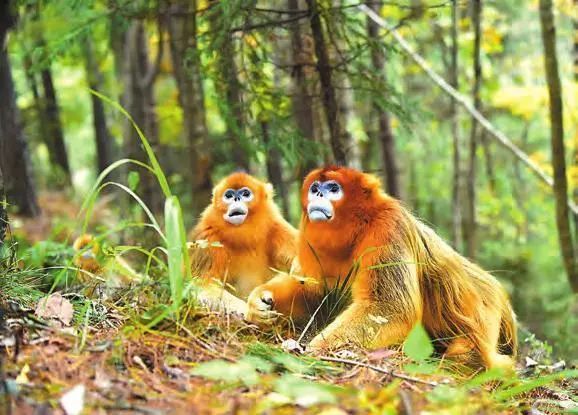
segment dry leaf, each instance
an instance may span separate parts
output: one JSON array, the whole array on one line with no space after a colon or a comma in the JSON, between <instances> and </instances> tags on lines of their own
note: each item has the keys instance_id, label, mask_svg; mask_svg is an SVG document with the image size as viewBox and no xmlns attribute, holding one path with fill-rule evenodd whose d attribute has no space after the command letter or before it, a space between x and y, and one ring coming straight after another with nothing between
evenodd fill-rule
<instances>
[{"instance_id":1,"label":"dry leaf","mask_svg":"<svg viewBox=\"0 0 578 415\"><path fill-rule=\"evenodd\" d=\"M60 400L60 403L66 415L80 415L80 414L84 408L85 390L85 385L79 384L74 387L63 395Z\"/></svg>"},{"instance_id":2,"label":"dry leaf","mask_svg":"<svg viewBox=\"0 0 578 415\"><path fill-rule=\"evenodd\" d=\"M36 307L35 314L37 317L49 320L55 320L66 326L70 325L71 321L72 321L74 309L70 301L66 299L59 293L54 293L41 299Z\"/></svg>"}]
</instances>

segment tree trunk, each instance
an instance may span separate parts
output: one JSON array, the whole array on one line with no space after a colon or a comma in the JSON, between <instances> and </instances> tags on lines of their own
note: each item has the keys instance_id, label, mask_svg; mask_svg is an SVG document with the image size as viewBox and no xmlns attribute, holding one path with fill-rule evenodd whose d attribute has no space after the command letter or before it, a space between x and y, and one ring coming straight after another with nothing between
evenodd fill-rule
<instances>
[{"instance_id":1,"label":"tree trunk","mask_svg":"<svg viewBox=\"0 0 578 415\"><path fill-rule=\"evenodd\" d=\"M346 131L343 124L333 81L333 76L331 64L325 41L325 37L317 0L306 0L310 15L310 23L314 44L317 61L317 69L320 79L322 99L325 111L326 121L330 135L330 142L334 159L337 164L346 166L349 162L349 151L346 140Z\"/></svg>"},{"instance_id":2,"label":"tree trunk","mask_svg":"<svg viewBox=\"0 0 578 415\"><path fill-rule=\"evenodd\" d=\"M381 108L378 101L374 100L372 104L373 110L378 121L378 139L381 144L382 157L386 187L387 192L393 197L400 198L399 177L395 147L395 142L391 127L390 117L388 112ZM375 71L375 75L384 85L386 81L385 66L385 55L379 40L379 27L373 20L367 17L367 27L368 37L374 44L371 51L372 66ZM368 7L379 13L379 4L369 1L367 3Z\"/></svg>"},{"instance_id":3,"label":"tree trunk","mask_svg":"<svg viewBox=\"0 0 578 415\"><path fill-rule=\"evenodd\" d=\"M567 203L568 191L565 156L564 141L563 106L561 95L561 88L556 50L556 33L552 0L540 0L540 18L544 51L544 62L549 95L551 145L556 211L556 220L562 257L569 282L574 292L578 294L578 270L576 264L574 245L570 228L569 211Z\"/></svg>"},{"instance_id":4,"label":"tree trunk","mask_svg":"<svg viewBox=\"0 0 578 415\"><path fill-rule=\"evenodd\" d=\"M476 196L476 171L477 159L476 155L477 151L478 134L477 130L478 124L475 118L472 116L469 146L469 163L467 173L466 197L463 235L466 255L471 259L475 259L477 244ZM481 111L480 89L482 80L481 55L481 38L482 0L473 0L472 17L472 21L474 32L473 64L474 80L472 92L473 103L474 107L477 111Z\"/></svg>"},{"instance_id":5,"label":"tree trunk","mask_svg":"<svg viewBox=\"0 0 578 415\"><path fill-rule=\"evenodd\" d=\"M169 10L168 27L174 76L177 84L179 103L183 112L183 127L189 154L190 165L188 169L190 175L193 209L192 215L196 217L211 200L212 184L210 173L212 162L208 133L201 70L201 63L197 46L197 22L196 17L197 1L177 0Z\"/></svg>"},{"instance_id":6,"label":"tree trunk","mask_svg":"<svg viewBox=\"0 0 578 415\"><path fill-rule=\"evenodd\" d=\"M454 99L450 99L450 112L452 136L453 156L453 172L452 195L452 244L455 249L459 250L462 239L462 208L461 204L462 196L461 157L461 143L459 123L459 112L457 104ZM458 14L459 12L457 0L452 0L451 52L451 61L449 71L449 82L452 87L457 90L459 89L458 60Z\"/></svg>"},{"instance_id":7,"label":"tree trunk","mask_svg":"<svg viewBox=\"0 0 578 415\"><path fill-rule=\"evenodd\" d=\"M315 72L314 67L315 63L313 42L310 36L306 36L299 20L290 25L291 35L291 44L292 66L291 76L293 89L292 98L292 104L294 117L298 128L302 136L307 140L311 140L320 143L321 139L319 132L315 125L315 111L319 110L319 106L315 96ZM301 173L308 172L316 167L317 163L314 157L306 157L300 166ZM287 0L287 7L290 12L295 13L300 11L299 0Z\"/></svg>"},{"instance_id":8,"label":"tree trunk","mask_svg":"<svg viewBox=\"0 0 578 415\"><path fill-rule=\"evenodd\" d=\"M8 224L8 219L6 207L5 189L1 166L0 167L0 247L2 247L5 237Z\"/></svg>"},{"instance_id":9,"label":"tree trunk","mask_svg":"<svg viewBox=\"0 0 578 415\"><path fill-rule=\"evenodd\" d=\"M60 170L64 177L66 184L71 184L71 174L61 121L59 108L51 70L48 66L41 71L41 78L44 92L43 107L45 115L44 120L48 123L44 126L46 136L50 143L48 150L52 164L56 166Z\"/></svg>"},{"instance_id":10,"label":"tree trunk","mask_svg":"<svg viewBox=\"0 0 578 415\"><path fill-rule=\"evenodd\" d=\"M3 182L7 195L8 203L16 206L21 214L27 216L34 216L40 213L36 197L27 145L22 127L20 123L20 114L16 102L16 95L10 67L9 56L5 43L7 32L15 22L15 17L8 1L0 2L0 95L3 101L0 107L0 169L3 173Z\"/></svg>"},{"instance_id":11,"label":"tree trunk","mask_svg":"<svg viewBox=\"0 0 578 415\"><path fill-rule=\"evenodd\" d=\"M272 144L269 132L269 125L267 121L261 121L261 129L263 140L267 150L267 171L268 177L274 187L276 196L280 199L283 213L287 216L289 215L289 199L288 190L283 178L281 160L281 156L277 148Z\"/></svg>"},{"instance_id":12,"label":"tree trunk","mask_svg":"<svg viewBox=\"0 0 578 415\"><path fill-rule=\"evenodd\" d=\"M213 47L218 50L216 52L219 77L217 88L227 104L223 107L224 115L227 126L227 136L232 145L231 152L233 160L238 167L246 171L250 171L250 161L247 149L249 146L245 133L245 110L243 100L242 86L238 78L238 72L233 39L228 27L224 27L226 20L222 15L222 6L217 0L211 0L209 3L214 10L211 19L211 23L212 29L215 33L219 33L218 39L213 43Z\"/></svg>"},{"instance_id":13,"label":"tree trunk","mask_svg":"<svg viewBox=\"0 0 578 415\"><path fill-rule=\"evenodd\" d=\"M574 41L572 54L574 58L574 81L578 86L578 14L575 13L572 23L574 27ZM578 172L578 129L574 134L574 167ZM578 214L574 213L574 235L575 241L578 241ZM578 204L578 179L575 179L574 188L572 194L574 201L574 203ZM574 10L578 10L578 0L574 0Z\"/></svg>"},{"instance_id":14,"label":"tree trunk","mask_svg":"<svg viewBox=\"0 0 578 415\"><path fill-rule=\"evenodd\" d=\"M90 94L91 98L93 114L93 123L95 138L97 158L97 168L99 173L106 169L113 161L114 143L108 129L106 115L102 100L94 94ZM86 39L85 48L85 64L89 87L93 90L99 92L103 92L103 77L94 53L92 40L90 33Z\"/></svg>"},{"instance_id":15,"label":"tree trunk","mask_svg":"<svg viewBox=\"0 0 578 415\"><path fill-rule=\"evenodd\" d=\"M154 151L158 152L159 143L158 122L156 112L153 86L158 70L158 65L152 65L149 60L148 41L142 21L132 22L127 34L127 41L125 45L126 57L128 61L128 80L126 102L127 108L133 119L140 128ZM151 172L140 169L140 182L138 192L147 206L154 212L162 212L164 204L164 198L156 178ZM145 163L151 164L138 136L132 125L129 125L126 133L125 150L128 158L139 160ZM162 47L159 43L159 55L162 51ZM155 62L159 63L159 56Z\"/></svg>"}]
</instances>

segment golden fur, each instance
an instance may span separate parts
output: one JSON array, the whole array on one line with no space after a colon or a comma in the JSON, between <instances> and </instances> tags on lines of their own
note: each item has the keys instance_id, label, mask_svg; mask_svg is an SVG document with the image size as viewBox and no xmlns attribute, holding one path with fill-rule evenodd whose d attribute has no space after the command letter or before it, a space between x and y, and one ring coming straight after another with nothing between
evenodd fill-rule
<instances>
[{"instance_id":1,"label":"golden fur","mask_svg":"<svg viewBox=\"0 0 578 415\"><path fill-rule=\"evenodd\" d=\"M432 337L442 345L447 355L455 356L470 365L489 367L511 367L516 348L516 330L515 317L505 291L494 277L456 252L431 229L417 219L397 201L384 193L375 177L349 168L329 167L311 172L304 181L302 191L303 212L298 243L298 261L302 278L289 275L279 275L267 283L255 289L249 298L249 319L262 322L269 317L260 299L266 298L276 310L302 320L309 317L311 302L320 300L324 280L330 287L347 274L357 259L361 265L352 283L352 304L311 341L310 347L314 349L336 347L351 342L365 347L378 348L402 342L415 324L421 322ZM343 186L344 198L333 202L335 217L329 222L311 222L306 213L308 189L315 180L335 180Z\"/></svg>"},{"instance_id":2,"label":"golden fur","mask_svg":"<svg viewBox=\"0 0 578 415\"><path fill-rule=\"evenodd\" d=\"M272 186L244 173L234 173L224 179L215 186L211 203L202 214L199 222L190 235L192 240L205 240L211 243L220 243L222 247L210 246L204 249L197 249L193 257L193 272L198 273L206 283L216 278L232 288L237 295L246 298L253 288L268 281L273 275L273 269L287 270L296 254L296 244L297 230L285 221L273 199ZM245 221L237 226L226 222L222 216L228 209L222 199L224 192L229 188L237 189L247 187L254 193L254 198L248 204L249 212ZM243 306L237 301L234 308ZM215 285L207 284L211 287Z\"/></svg>"}]
</instances>

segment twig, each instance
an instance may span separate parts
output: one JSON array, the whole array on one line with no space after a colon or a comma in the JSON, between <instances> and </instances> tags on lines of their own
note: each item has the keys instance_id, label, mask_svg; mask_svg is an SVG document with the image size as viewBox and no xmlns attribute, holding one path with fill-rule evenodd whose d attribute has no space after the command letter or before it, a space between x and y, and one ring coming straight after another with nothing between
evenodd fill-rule
<instances>
[{"instance_id":1,"label":"twig","mask_svg":"<svg viewBox=\"0 0 578 415\"><path fill-rule=\"evenodd\" d=\"M327 356L321 356L319 360L350 365L355 366L359 366L364 367L389 376L397 378L416 383L424 384L435 387L439 385L439 383L434 381L430 381L424 380L403 374L391 371L387 369L367 363L362 362L348 359L345 359Z\"/></svg>"},{"instance_id":2,"label":"twig","mask_svg":"<svg viewBox=\"0 0 578 415\"><path fill-rule=\"evenodd\" d=\"M458 103L463 106L484 129L505 148L509 151L532 171L537 177L551 188L553 188L553 178L549 175L524 152L518 147L503 133L499 130L483 115L475 108L468 98L457 91L429 66L425 59L415 52L409 44L395 29L391 29L387 23L376 13L365 5L359 5L358 8L377 24L384 29L389 30L394 38L399 44L405 53L422 68L422 69L434 82L439 87ZM574 215L578 215L578 207L573 201L568 200L568 205Z\"/></svg>"}]
</instances>

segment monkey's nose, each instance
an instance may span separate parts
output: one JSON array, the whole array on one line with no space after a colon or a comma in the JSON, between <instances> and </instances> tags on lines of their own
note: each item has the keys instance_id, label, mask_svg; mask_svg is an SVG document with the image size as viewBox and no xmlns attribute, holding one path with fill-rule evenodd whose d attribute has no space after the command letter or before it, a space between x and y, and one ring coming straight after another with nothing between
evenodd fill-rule
<instances>
[{"instance_id":1,"label":"monkey's nose","mask_svg":"<svg viewBox=\"0 0 578 415\"><path fill-rule=\"evenodd\" d=\"M274 301L273 302L273 298L268 296L264 296L261 300L266 304L270 306L272 306Z\"/></svg>"}]
</instances>

